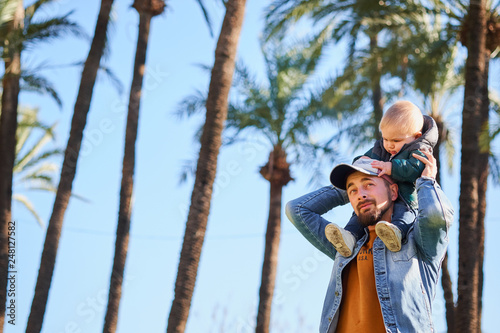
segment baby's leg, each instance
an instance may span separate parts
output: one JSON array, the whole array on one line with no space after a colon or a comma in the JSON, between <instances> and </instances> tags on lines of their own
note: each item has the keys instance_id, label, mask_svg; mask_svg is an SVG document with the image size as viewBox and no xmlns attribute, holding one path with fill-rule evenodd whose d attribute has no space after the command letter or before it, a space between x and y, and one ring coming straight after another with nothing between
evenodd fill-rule
<instances>
[{"instance_id":1,"label":"baby's leg","mask_svg":"<svg viewBox=\"0 0 500 333\"><path fill-rule=\"evenodd\" d=\"M359 222L357 217L354 213L353 215L348 223L345 228L341 228L341 227L333 223L328 224L325 228L325 234L327 238L332 244L335 248L342 256L347 257L351 256L356 244L357 240L363 236L364 229Z\"/></svg>"},{"instance_id":2,"label":"baby's leg","mask_svg":"<svg viewBox=\"0 0 500 333\"><path fill-rule=\"evenodd\" d=\"M402 241L405 241L412 223L416 220L416 212L408 205L403 200L399 199L394 203L394 208L392 218L392 224L399 228L401 232Z\"/></svg>"},{"instance_id":3,"label":"baby's leg","mask_svg":"<svg viewBox=\"0 0 500 333\"><path fill-rule=\"evenodd\" d=\"M378 236L384 243L389 250L393 252L401 251L401 245L406 238L411 225L415 221L416 213L402 200L399 199L394 203L393 214L390 222L384 221L379 221L376 225L375 230Z\"/></svg>"}]
</instances>

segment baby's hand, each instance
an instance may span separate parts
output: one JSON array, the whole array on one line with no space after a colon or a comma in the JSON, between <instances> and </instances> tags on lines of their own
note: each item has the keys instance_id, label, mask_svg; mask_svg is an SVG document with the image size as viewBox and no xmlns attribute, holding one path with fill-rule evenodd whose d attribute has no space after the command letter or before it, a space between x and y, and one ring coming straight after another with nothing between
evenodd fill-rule
<instances>
[{"instance_id":1,"label":"baby's hand","mask_svg":"<svg viewBox=\"0 0 500 333\"><path fill-rule=\"evenodd\" d=\"M377 161L374 161L370 164L375 168L380 169L378 176L387 175L391 176L392 167L392 163L390 162Z\"/></svg>"}]
</instances>

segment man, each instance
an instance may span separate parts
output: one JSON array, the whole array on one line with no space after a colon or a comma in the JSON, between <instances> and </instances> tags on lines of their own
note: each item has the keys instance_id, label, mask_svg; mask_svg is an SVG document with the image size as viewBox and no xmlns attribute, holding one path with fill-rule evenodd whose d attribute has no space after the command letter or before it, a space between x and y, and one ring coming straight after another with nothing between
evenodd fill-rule
<instances>
[{"instance_id":1,"label":"man","mask_svg":"<svg viewBox=\"0 0 500 333\"><path fill-rule=\"evenodd\" d=\"M287 216L310 243L334 260L332 274L325 299L320 326L320 333L348 332L433 332L432 305L442 260L446 252L448 241L448 233L453 217L453 208L435 180L437 171L436 162L432 155L424 152L427 158L413 155L426 165L421 177L416 182L419 212L399 252L390 252L376 234L373 228L378 221L390 221L394 204L398 191L397 185L387 178L377 176L377 169L371 167L364 161L357 160L353 165L341 164L333 168L330 179L335 186L327 186L288 203L286 209ZM344 257L337 253L334 247L326 238L325 229L329 222L320 216L337 206L346 204L348 200L351 204L354 210L365 227L365 235L358 240L351 256Z\"/></svg>"}]
</instances>

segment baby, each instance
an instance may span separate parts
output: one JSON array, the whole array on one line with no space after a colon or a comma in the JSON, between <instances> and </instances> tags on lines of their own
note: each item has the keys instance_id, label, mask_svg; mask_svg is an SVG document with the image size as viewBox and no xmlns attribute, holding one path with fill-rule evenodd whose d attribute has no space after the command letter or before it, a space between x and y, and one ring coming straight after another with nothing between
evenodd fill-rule
<instances>
[{"instance_id":1,"label":"baby","mask_svg":"<svg viewBox=\"0 0 500 333\"><path fill-rule=\"evenodd\" d=\"M355 159L362 158L375 159L370 165L379 170L379 176L388 176L398 184L399 190L399 198L395 203L391 222L381 221L376 224L375 229L377 235L391 252L398 252L401 248L401 243L405 238L416 216L416 210L418 206L415 185L416 179L420 177L425 165L411 155L414 153L426 157L420 152L424 150L432 154L433 148L437 142L438 136L437 125L431 117L423 115L417 106L408 101L398 101L391 106L383 116L379 126L383 138L377 141L371 149L362 156ZM357 242L364 234L364 227L360 224L357 216L354 214L344 229L333 223L328 224L324 230L327 238L342 256L347 257L351 255Z\"/></svg>"}]
</instances>

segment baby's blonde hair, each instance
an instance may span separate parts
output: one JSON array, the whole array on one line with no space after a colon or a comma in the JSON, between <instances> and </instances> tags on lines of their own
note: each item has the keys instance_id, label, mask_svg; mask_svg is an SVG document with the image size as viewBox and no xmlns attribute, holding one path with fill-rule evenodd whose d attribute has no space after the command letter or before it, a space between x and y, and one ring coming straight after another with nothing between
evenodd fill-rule
<instances>
[{"instance_id":1,"label":"baby's blonde hair","mask_svg":"<svg viewBox=\"0 0 500 333\"><path fill-rule=\"evenodd\" d=\"M379 127L381 131L390 128L396 129L398 133L409 135L414 135L421 132L423 127L423 115L419 108L414 104L408 101L398 101L391 106L385 113L382 118Z\"/></svg>"}]
</instances>

